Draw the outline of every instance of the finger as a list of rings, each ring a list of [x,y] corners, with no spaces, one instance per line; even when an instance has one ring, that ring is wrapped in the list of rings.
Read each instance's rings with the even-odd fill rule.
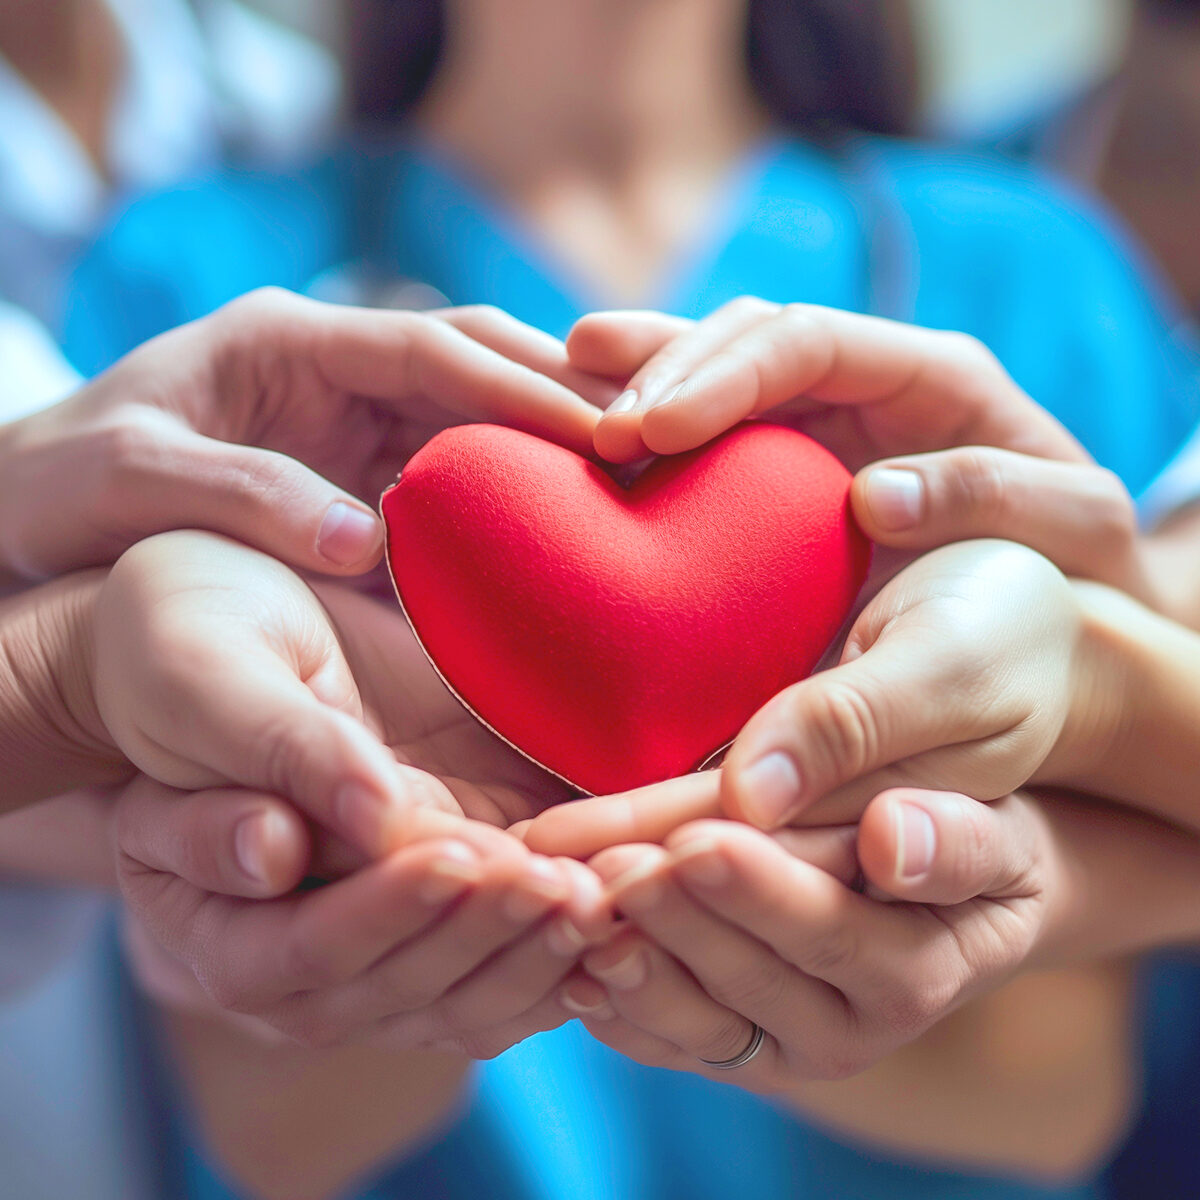
[[[559,383],[600,410],[607,408],[617,396],[618,388],[605,373],[592,372],[571,361],[563,342],[549,334],[525,324],[501,309],[486,304],[432,311],[428,314],[444,321],[463,333],[507,358]]]
[[[437,921],[443,911],[473,885],[479,860],[470,848],[450,840],[433,840],[413,845],[338,882],[312,892],[294,893],[277,900],[244,900],[206,893],[177,876],[156,872],[122,870],[120,883],[128,905],[166,948],[190,967],[215,1003],[232,1011],[264,1013],[296,992],[327,987],[352,975],[384,954],[396,942]]]
[[[633,461],[649,452],[644,437],[643,414],[670,396],[679,384],[704,361],[718,353],[727,342],[761,319],[776,306],[747,297],[730,302],[703,320],[686,326],[639,367],[628,381],[625,391],[604,414],[596,431],[595,441],[597,452],[611,461]]]
[[[723,1062],[733,1059],[746,1049],[755,1033],[754,1023],[711,998],[678,962],[634,928],[627,928],[607,945],[590,952],[583,960],[584,971],[606,989],[609,1003],[619,1018],[678,1047],[698,1066],[700,1060]],[[775,1050],[773,1040],[738,1077],[750,1084],[769,1073]],[[571,995],[571,984],[564,989],[567,996]]]
[[[339,1027],[360,1026],[402,1012],[418,1013],[439,1003],[447,993],[500,951],[521,938],[567,899],[568,889],[551,861],[523,855],[503,864],[489,863],[485,878],[462,903],[448,913],[437,926],[399,944],[360,976],[325,996],[297,997],[297,1008],[319,1016],[319,1021]]]
[[[249,898],[263,898],[285,894],[301,881],[309,859],[310,841],[306,826],[291,806],[275,798],[242,790],[219,790],[191,793],[168,790],[142,779],[127,787],[116,810],[115,839],[127,871],[139,870],[174,874],[205,891]]]
[[[858,834],[858,853],[867,881],[888,895],[905,901],[950,906],[981,896],[1002,898],[1030,892],[1029,882],[1040,840],[1040,830],[1031,809],[1014,796],[986,805],[962,795],[914,789],[895,789],[878,796],[866,809]]]
[[[512,1020],[469,1033],[430,1037],[419,1031],[411,1014],[403,1014],[385,1019],[364,1032],[372,1045],[394,1046],[398,1049],[424,1049],[456,1053],[477,1060],[491,1059],[538,1033],[556,1029],[570,1019],[552,991]]]
[[[696,447],[743,418],[804,398],[808,411],[815,406],[869,406],[885,433],[894,426],[897,450],[939,449],[954,444],[1002,445],[1031,454],[1089,461],[1080,444],[1020,390],[986,348],[967,336],[923,329],[879,318],[794,303],[748,324],[740,336],[702,362],[695,362],[677,391],[661,394],[645,411],[640,434],[646,446],[657,453],[675,453]]]
[[[1133,502],[1118,476],[1093,464],[1049,461],[986,446],[967,447],[873,464],[858,473],[851,492],[855,517],[870,539],[900,548],[922,550],[957,541],[994,537],[1023,543],[1048,557],[1066,574],[1127,586],[1137,576],[1134,567],[1137,521]]]
[[[696,773],[614,796],[582,799],[552,806],[524,825],[521,834],[526,845],[536,852],[585,859],[607,847],[627,843],[660,841],[673,829],[687,821],[719,814],[719,774],[714,771]]]
[[[46,573],[69,567],[111,563],[132,544],[161,531],[196,528],[225,534],[301,568],[339,575],[362,573],[379,560],[384,542],[381,521],[367,505],[284,454],[207,439],[173,416],[140,408],[127,417],[119,415],[93,434],[72,478],[62,479],[62,437],[53,442],[54,454],[41,453],[35,444],[11,482],[30,496],[60,496],[64,487],[77,497],[87,521],[49,523],[37,502],[15,505],[15,527],[4,535],[29,570]]]
[[[946,748],[1004,729],[1003,713],[994,713],[970,693],[976,682],[970,672],[951,672],[945,652],[945,630],[913,628],[907,636],[885,635],[860,656],[791,687],[772,699],[745,725],[721,767],[721,803],[727,815],[762,828],[773,828],[792,820],[836,788],[891,764],[937,748]]]
[[[578,320],[568,335],[565,346],[570,361],[578,369],[587,373],[626,381],[655,354],[693,325],[688,319],[646,310],[620,310],[587,314]]]
[[[408,1037],[420,1036],[421,1040],[471,1036],[494,1027],[511,1023],[534,1007],[554,990],[576,966],[576,960],[552,952],[547,940],[546,921],[540,921],[448,991],[427,1013],[416,1017],[409,1028]]]
[[[780,829],[771,834],[772,840],[794,858],[804,861],[831,876],[848,887],[859,883],[860,871],[856,845],[858,830],[856,825],[824,826],[805,829]],[[683,829],[697,828],[689,825]]]
[[[850,996],[877,985],[916,952],[926,923],[917,923],[903,907],[881,904],[855,892],[825,873],[788,855],[768,837],[738,824],[707,822],[684,831],[668,842],[669,868],[678,884],[711,914],[771,948],[782,961]],[[827,1019],[834,1011],[825,1003],[821,1009]]]
[[[702,1069],[697,1062],[669,1041],[654,1036],[615,1015],[605,999],[600,1010],[593,1013],[577,1012],[563,1002],[568,1012],[576,1015],[592,1037],[615,1052],[644,1066],[658,1069],[696,1073]]]
[[[708,907],[702,893],[695,897],[674,874],[679,870],[675,856],[657,848],[608,884],[616,907],[651,940],[679,961],[713,1000],[788,1042],[790,1053],[808,1061],[803,1069],[812,1074],[824,1073],[820,1059],[832,1047],[854,1035],[854,1019],[838,989],[820,978],[807,978],[805,967],[779,954],[774,945]],[[737,831],[760,842],[799,873],[805,870],[820,878],[823,874],[793,860],[761,834],[744,828]],[[778,905],[758,915],[762,924],[786,926],[790,912]],[[829,879],[830,884],[855,901],[863,899]],[[778,941],[785,930],[774,928],[774,938]]]
[[[599,411],[574,391],[521,363],[510,360],[445,321],[420,314],[333,307],[332,311],[323,307],[318,321],[312,323],[317,361],[326,377],[335,385],[385,404],[392,402],[408,405],[417,397],[457,417],[472,421],[498,421],[562,444],[581,453],[589,453]],[[511,332],[501,339],[513,344]]]

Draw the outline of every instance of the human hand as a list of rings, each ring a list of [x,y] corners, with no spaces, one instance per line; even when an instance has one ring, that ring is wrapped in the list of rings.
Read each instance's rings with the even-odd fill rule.
[[[1023,547],[997,542],[974,542],[938,549],[910,566],[869,603],[851,630],[838,664],[775,696],[747,723],[726,756],[718,786],[684,779],[618,796],[575,801],[545,811],[523,830],[527,843],[541,852],[585,856],[614,843],[658,840],[683,820],[720,812],[764,828],[790,823],[833,824],[857,820],[868,800],[889,787],[906,784],[961,791],[983,800],[999,798],[1035,777],[1068,781],[1119,714],[1108,688],[1094,685],[1104,667],[1103,653],[1092,642],[1092,623],[1077,591],[1044,559]]]
[[[570,368],[561,343],[493,309],[471,308],[428,314],[372,311],[323,304],[270,288],[246,296],[201,320],[152,340],[58,406],[0,429],[0,576],[39,579],[86,565],[109,564],[141,537],[176,528],[206,528],[247,542],[299,568],[334,574],[360,574],[378,561],[383,537],[374,502],[410,455],[440,427],[463,420],[504,422],[581,450],[589,449],[598,409],[614,395],[613,386]]]
[[[814,437],[854,469],[881,458],[968,445],[994,446],[1067,462],[1088,462],[1087,453],[1059,423],[1024,394],[984,345],[966,335],[925,329],[883,319],[807,305],[779,305],[748,297],[729,303],[699,323],[648,312],[597,313],[581,318],[567,339],[567,352],[576,368],[625,383],[625,391],[601,418],[594,439],[601,456],[623,463],[651,453],[670,454],[692,449],[745,419],[770,412]]]
[[[763,1092],[778,1092],[805,1080],[842,1078],[856,1073],[921,1033],[969,997],[1001,981],[1027,960],[1061,898],[1063,883],[1049,830],[1035,801],[1014,795],[987,806],[958,795],[895,788],[872,801],[852,837],[867,884],[901,904],[862,894],[849,885],[847,862],[828,842],[807,848],[803,842],[831,831],[790,832],[786,849],[771,836],[729,821],[699,821],[679,828],[660,846],[622,846],[602,851],[591,862],[627,923],[610,942],[585,954],[583,971],[563,985],[561,1000],[599,1040],[644,1064],[696,1072]],[[732,1060],[750,1045],[757,1024],[766,1034],[754,1060],[726,1073],[704,1064]]]
[[[468,715],[436,676],[399,611],[329,584],[319,599],[296,575],[267,556],[212,534],[180,532],[150,538],[127,552],[112,570],[95,605],[92,652],[95,704],[106,732],[136,768],[167,785],[188,791],[236,784],[283,797],[360,856],[377,857],[409,836],[418,812],[425,833],[441,818],[466,814],[503,826],[562,796],[562,786],[502,743]]]
[[[309,862],[309,834],[291,806],[270,795],[235,788],[183,794],[141,777],[126,789],[117,806],[113,830],[120,885],[131,917],[129,944],[143,986],[162,1004],[231,1017],[248,1030],[316,1047],[362,1040],[396,1049],[449,1049],[481,1059],[567,1019],[554,994],[586,948],[608,935],[610,914],[598,879],[583,864],[533,855],[507,832],[463,818],[415,824],[405,845],[316,891],[292,891]]]
[[[810,434],[858,472],[851,494],[854,513],[864,532],[877,544],[913,553],[964,539],[997,538],[1022,543],[1045,555],[1066,574],[1112,584],[1168,614],[1195,618],[1195,585],[1179,587],[1179,548],[1139,536],[1135,504],[1118,477],[1093,462],[1072,435],[1020,389],[986,347],[966,335],[927,329],[842,311],[742,298],[697,323],[647,312],[598,313],[582,318],[568,338],[568,351],[577,367],[629,382],[622,396],[601,418],[594,440],[600,454],[615,461],[693,448],[746,417],[770,414]]]

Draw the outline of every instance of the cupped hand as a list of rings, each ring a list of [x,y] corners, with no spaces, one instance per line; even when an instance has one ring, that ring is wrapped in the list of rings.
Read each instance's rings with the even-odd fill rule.
[[[745,296],[697,323],[649,312],[601,312],[580,319],[567,339],[567,350],[576,368],[622,382],[626,388],[603,416],[594,435],[601,456],[620,462],[693,449],[744,419],[771,413],[818,439],[854,470],[876,459],[966,445],[989,445],[1068,462],[1088,462],[1088,456],[1075,439],[1017,386],[989,350],[968,335],[926,329],[859,314],[801,304],[780,305]]]
[[[683,820],[721,813],[767,829],[790,823],[831,824],[857,820],[868,800],[889,787],[908,784],[963,792],[985,801],[1001,797],[1035,778],[1070,783],[1121,712],[1101,677],[1106,659],[1078,593],[1048,561],[1023,547],[1001,542],[971,542],[935,550],[908,567],[869,603],[852,627],[838,664],[774,696],[747,724],[734,741],[718,776],[696,776],[617,796],[574,801],[544,812],[522,831],[528,844],[541,852],[586,855],[619,842],[659,840]]]
[[[176,528],[205,528],[246,541],[298,567],[336,575],[361,573],[378,561],[383,537],[374,502],[410,455],[441,427],[462,421],[504,422],[583,451],[589,448],[598,410],[612,398],[614,387],[570,367],[561,343],[491,308],[468,308],[433,314],[376,311],[328,305],[271,289],[246,295],[210,316],[148,342],[62,404],[0,430],[0,575],[40,579],[83,566],[109,564],[141,537]]]
[[[232,788],[182,794],[142,776],[127,788],[117,804],[113,829],[119,880],[131,920],[133,958],[144,987],[163,1004],[234,1017],[250,1029],[316,1047],[362,1040],[396,1049],[449,1049],[477,1058],[493,1056],[519,1040],[567,1020],[555,994],[588,945],[602,941],[609,931],[609,908],[598,878],[583,864],[533,855],[509,834],[484,823],[426,810],[415,812],[403,846],[317,890],[292,891],[309,862],[310,835],[289,804],[267,794]]]
[[[319,598],[300,578],[270,557],[210,533],[178,532],[147,539],[126,553],[110,574],[95,605],[92,652],[96,706],[109,736],[138,769],[166,785],[190,791],[234,784],[285,798],[358,856],[376,857],[406,839],[415,809],[433,809],[445,816],[469,815],[503,827],[562,797],[563,786],[509,748],[466,713],[431,668],[398,608],[329,585]]]
[[[697,821],[673,831],[662,846],[630,845],[603,850],[591,862],[626,922],[614,939],[584,955],[583,968],[563,985],[559,1000],[601,1042],[646,1065],[689,1071],[770,1094],[807,1080],[843,1078],[866,1068],[920,1034],[972,995],[995,985],[1028,960],[1061,900],[1063,875],[1037,802],[1016,794],[986,806],[959,795],[896,788],[872,800],[857,831],[788,831],[789,847],[775,837],[731,821]],[[705,1065],[733,1060],[750,1046],[757,1025],[766,1035],[754,1059],[727,1072]],[[872,894],[865,895],[852,884],[858,863]]]

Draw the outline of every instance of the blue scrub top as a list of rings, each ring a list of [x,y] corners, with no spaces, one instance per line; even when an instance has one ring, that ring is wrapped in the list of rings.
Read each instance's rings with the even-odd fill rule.
[[[838,306],[969,332],[987,343],[1026,390],[1067,424],[1094,454],[1137,491],[1148,482],[1197,419],[1197,364],[1166,332],[1172,322],[1131,247],[1088,205],[1032,173],[985,155],[947,154],[904,143],[857,138],[833,153],[780,136],[760,145],[730,178],[703,235],[645,299],[645,306],[696,317],[741,294]],[[455,304],[490,303],[557,335],[604,300],[550,256],[536,234],[427,144],[412,140],[375,154],[339,155],[294,176],[231,172],[138,204],[121,221],[79,270],[63,329],[69,355],[86,371],[98,370],[149,336],[211,310],[249,289],[270,284],[305,291],[339,274],[402,277],[433,285]],[[453,1128],[357,1195],[376,1200],[413,1195],[450,1200],[640,1200],[644,1197],[765,1200],[779,1196],[959,1200],[1093,1196],[1093,1187],[1055,1188],[941,1170],[845,1144],[734,1088],[636,1066],[609,1052],[571,1025],[529,1041],[478,1069],[476,1089]],[[205,1163],[201,1146],[185,1146],[189,1194],[197,1200],[227,1200],[232,1194]]]

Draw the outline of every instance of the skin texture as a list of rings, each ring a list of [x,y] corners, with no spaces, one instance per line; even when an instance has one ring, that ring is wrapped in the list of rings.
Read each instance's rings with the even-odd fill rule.
[[[372,506],[412,452],[440,428],[461,421],[503,421],[581,450],[588,448],[599,405],[612,398],[612,385],[589,379],[568,365],[560,343],[490,308],[457,309],[435,315],[327,306],[269,288],[239,299],[210,316],[148,342],[62,404],[0,429],[0,510],[7,515],[0,532],[0,578],[38,579],[87,566],[109,564],[138,539],[175,528],[205,528],[240,539],[297,567],[334,575],[359,575],[379,561],[383,532]]]

